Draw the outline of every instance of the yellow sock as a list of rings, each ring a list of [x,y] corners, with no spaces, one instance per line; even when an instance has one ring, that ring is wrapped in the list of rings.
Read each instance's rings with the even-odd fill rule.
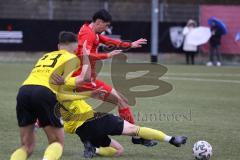
[[[26,150],[22,147],[22,148],[17,149],[11,156],[10,160],[26,160],[27,158],[27,154]]]
[[[43,160],[57,160],[61,157],[63,150],[63,148],[61,144],[57,142],[53,142],[55,143],[50,144],[45,151],[44,155]]]
[[[137,132],[137,136],[138,136],[145,139],[153,140],[164,141],[169,142],[171,138],[171,137],[167,135],[161,131],[145,127],[139,127],[138,131]]]
[[[108,157],[116,155],[117,151],[115,148],[111,147],[101,147],[96,149],[96,153],[101,156],[108,156]]]

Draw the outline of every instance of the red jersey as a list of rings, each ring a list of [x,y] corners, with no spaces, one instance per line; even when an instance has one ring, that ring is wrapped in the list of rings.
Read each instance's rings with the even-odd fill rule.
[[[78,34],[78,42],[77,55],[81,60],[82,53],[82,49],[84,41],[87,40],[87,47],[90,51],[90,56],[91,70],[92,74],[91,72],[92,81],[95,81],[96,79],[96,62],[97,60],[101,60],[109,58],[107,53],[98,53],[98,47],[100,43],[102,43],[106,45],[114,45],[117,47],[122,47],[120,46],[129,47],[131,46],[131,43],[127,42],[124,42],[117,40],[112,39],[103,35],[98,34],[93,31],[91,27],[89,27],[89,24],[84,24],[80,29],[79,33]],[[80,74],[81,72],[81,66],[80,69],[73,74],[73,76],[76,76]]]

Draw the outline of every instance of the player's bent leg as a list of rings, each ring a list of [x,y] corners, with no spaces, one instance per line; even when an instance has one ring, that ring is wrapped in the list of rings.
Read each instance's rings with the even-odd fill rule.
[[[158,144],[158,142],[153,139],[152,139],[141,137],[137,135],[136,134],[138,128],[137,126],[130,123],[127,123],[127,121],[124,121],[124,126],[123,133],[124,135],[128,135],[132,136],[132,143],[135,144],[139,144],[143,145],[147,147],[152,147]]]
[[[61,157],[63,152],[64,138],[64,132],[63,128],[58,128],[50,126],[47,126],[43,128],[48,138],[49,145],[46,149],[44,155],[43,160],[57,160]]]
[[[98,88],[103,88],[100,90],[102,90],[106,93],[102,94],[99,93],[95,94],[94,95],[92,98],[93,98],[105,101],[116,105],[117,108],[118,106],[119,116],[128,121],[131,123],[135,123],[134,121],[134,117],[131,110],[125,100],[119,95],[118,94],[116,90],[110,87],[110,86],[99,80],[96,81],[97,87]]]
[[[133,124],[135,123],[135,119],[132,113],[130,106],[129,106],[127,98],[126,98],[120,93],[110,86],[104,83],[103,81],[97,80],[96,83],[99,89],[99,87],[100,87],[107,92],[107,93],[102,96],[101,95],[101,100],[103,100],[114,104],[118,106],[118,108],[119,116],[125,120]],[[135,144],[140,144],[145,146],[150,147],[157,145],[157,141],[152,140],[148,140],[135,136],[133,137],[132,138],[132,143]]]
[[[112,87],[111,94],[114,95],[116,98],[117,96],[119,106],[120,108],[124,108],[129,107],[128,101],[126,97],[124,97],[121,93],[117,91],[113,88]]]
[[[186,143],[187,139],[187,137],[183,136],[174,136],[176,137],[169,136],[161,131],[150,128],[145,127],[141,127],[133,125],[126,121],[124,121],[123,133],[121,134],[125,135],[129,135],[131,136],[135,135],[140,137],[144,139],[155,140],[161,141],[168,142],[173,145],[177,147],[180,147],[181,145]]]
[[[127,100],[122,94],[118,92],[113,88],[111,94],[115,95],[118,99],[119,103],[118,104],[118,108],[119,116],[125,120],[133,124],[135,124],[135,120],[130,107]],[[140,138],[137,136],[133,136],[132,139],[132,143],[135,144],[139,144],[143,145],[147,147],[152,147],[158,144],[158,142],[153,140],[149,140],[141,138]]]
[[[63,128],[59,128],[51,126],[47,126],[43,128],[43,129],[47,136],[49,144],[55,142],[59,142],[63,147],[64,143],[64,132]]]
[[[84,143],[84,157],[87,158],[92,158],[97,155],[107,157],[120,156],[123,152],[124,149],[123,148],[116,140],[111,139],[111,141],[109,145],[110,146],[107,146],[103,145],[105,146],[96,147],[89,141],[82,142]]]
[[[105,101],[116,105],[116,107],[119,106],[119,101],[118,97],[115,96],[117,95],[112,94],[111,90],[110,92],[106,93],[104,96],[100,95],[98,95],[97,99]]]
[[[110,94],[110,95],[115,96],[118,100],[118,108],[119,116],[125,120],[133,124],[135,123],[135,119],[132,112],[130,107],[126,100],[126,98],[121,97],[124,95],[121,95],[113,88]]]
[[[111,139],[110,147],[114,148],[115,150],[116,148],[116,154],[114,155],[118,156],[122,155],[124,151],[124,149],[122,145],[117,141],[113,139]]]
[[[35,147],[35,140],[36,136],[34,130],[34,125],[32,124],[33,125],[29,125],[25,127],[20,127],[20,134],[22,147],[23,145],[26,150],[29,157],[32,153]]]
[[[121,94],[120,94],[113,88],[109,85],[100,80],[96,80],[96,88],[102,88],[100,89],[106,92],[102,94],[101,93],[103,92],[100,92],[97,96],[93,96],[96,98],[116,105],[119,109],[119,113],[120,117],[121,117],[126,120],[130,122],[131,123],[135,123],[134,121],[134,117],[131,110],[126,98]]]
[[[34,149],[35,145],[35,138],[34,125],[29,125],[25,127],[20,127],[20,132],[21,144],[22,144],[21,148],[17,149],[11,156],[10,160],[26,160],[32,153]]]
[[[137,131],[139,127],[135,125],[128,122],[129,121],[124,120],[122,135],[135,136],[136,136]]]

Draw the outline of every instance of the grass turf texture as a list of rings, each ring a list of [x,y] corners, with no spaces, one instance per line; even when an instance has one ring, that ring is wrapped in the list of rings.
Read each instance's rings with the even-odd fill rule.
[[[240,70],[236,67],[214,67],[210,68],[203,66],[186,66],[168,65],[168,71],[162,79],[167,81],[173,85],[173,90],[167,94],[158,97],[146,98],[138,98],[137,103],[133,108],[134,113],[138,124],[149,127],[162,130],[170,135],[185,135],[189,137],[188,143],[181,148],[177,148],[165,143],[159,143],[158,146],[151,148],[131,144],[129,137],[115,137],[125,148],[125,152],[123,156],[114,159],[132,159],[141,160],[145,159],[184,160],[192,160],[192,147],[195,142],[199,140],[206,140],[213,146],[213,155],[212,160],[230,160],[239,159],[240,141],[240,101],[239,97],[240,93]],[[18,88],[26,77],[31,69],[33,63],[9,63],[0,63],[0,75],[1,73],[0,84],[0,128],[0,160],[8,160],[10,155],[20,144],[15,109],[15,100]],[[78,136],[66,134],[63,160],[70,160],[83,159],[82,154],[83,148]],[[37,131],[37,143],[35,151],[29,160],[36,160],[41,158],[47,145],[47,140],[42,130]],[[102,73],[109,73],[109,64],[103,66]],[[111,84],[109,76],[100,76],[101,79]],[[97,157],[96,159],[106,159],[108,158]],[[89,102],[95,104],[95,100]]]

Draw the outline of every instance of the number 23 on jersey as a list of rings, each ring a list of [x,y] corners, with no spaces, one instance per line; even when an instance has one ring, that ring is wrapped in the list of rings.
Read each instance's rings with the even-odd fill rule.
[[[61,54],[47,54],[43,56],[37,63],[34,68],[47,68],[45,67],[50,68],[54,68],[58,61],[58,59],[63,55]]]

